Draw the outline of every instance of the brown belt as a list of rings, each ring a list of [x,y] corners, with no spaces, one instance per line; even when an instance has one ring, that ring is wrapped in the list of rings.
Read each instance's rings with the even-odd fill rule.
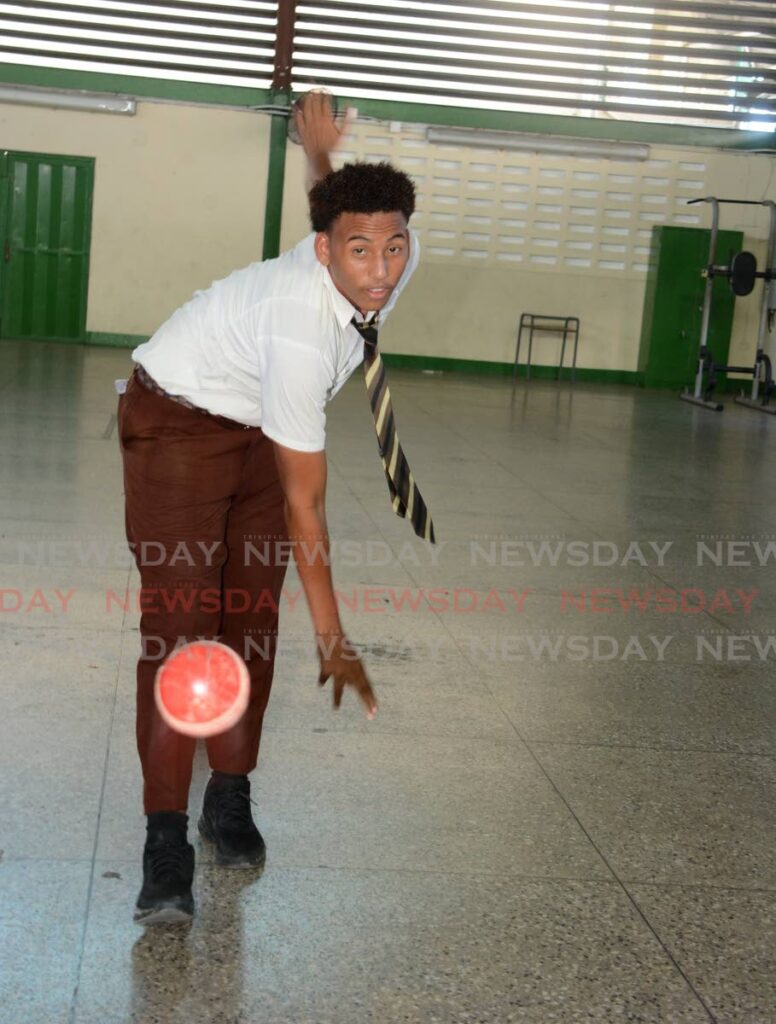
[[[145,388],[163,397],[165,397],[187,408],[208,415],[207,411],[195,405],[183,396],[175,395],[166,392],[150,375],[140,364],[136,364],[134,372],[137,378]]]
[[[194,404],[184,397],[171,394],[164,390],[139,363],[135,365],[134,375],[143,387],[158,395],[171,400],[191,410],[210,417],[222,424],[231,428],[252,429],[258,429],[223,416],[212,413]]]

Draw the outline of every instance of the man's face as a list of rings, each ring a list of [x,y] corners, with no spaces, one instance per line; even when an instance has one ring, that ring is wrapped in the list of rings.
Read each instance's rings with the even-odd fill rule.
[[[409,258],[410,237],[404,214],[397,212],[368,214],[342,213],[333,224],[329,232],[318,232],[315,242],[316,254],[320,262],[328,268],[335,286],[363,314],[383,308],[400,278]]]

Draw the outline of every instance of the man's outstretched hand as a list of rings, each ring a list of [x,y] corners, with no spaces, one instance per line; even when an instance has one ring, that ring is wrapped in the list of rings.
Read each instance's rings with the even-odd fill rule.
[[[333,702],[335,709],[340,707],[345,686],[354,686],[364,705],[368,719],[373,719],[377,711],[377,701],[357,651],[347,638],[342,635],[318,635],[317,641],[320,664],[319,684],[323,685],[333,676]]]
[[[293,114],[297,130],[306,155],[314,163],[326,157],[337,149],[349,127],[351,115],[349,110],[344,120],[338,124],[334,116],[331,99],[328,93],[318,90],[312,90],[301,97],[294,103]]]

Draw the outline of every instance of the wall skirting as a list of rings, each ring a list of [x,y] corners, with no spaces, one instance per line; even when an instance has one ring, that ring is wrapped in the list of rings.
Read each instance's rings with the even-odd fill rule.
[[[456,372],[492,376],[510,377],[513,372],[513,363],[391,353],[382,353],[385,366],[429,372]],[[634,385],[640,385],[642,375],[635,371],[597,369],[577,367],[576,377],[578,381]],[[147,340],[147,336],[121,334],[105,332],[88,332],[86,344],[102,346],[133,348]],[[555,379],[557,367],[549,365],[531,364],[531,376],[537,379]],[[570,368],[565,367],[562,376],[563,381],[570,379]],[[525,366],[518,366],[518,377],[525,377]]]
[[[383,353],[383,359],[387,367],[429,372],[451,372],[485,376],[512,377],[513,363],[391,353]],[[86,340],[63,339],[18,339],[33,342],[40,341],[59,344],[74,344],[131,349],[148,340],[148,336],[107,332],[87,331]],[[643,373],[636,371],[617,370],[577,367],[575,379],[579,382],[600,383],[643,387]],[[725,380],[720,378],[717,389],[719,393],[735,393],[743,389],[748,395],[751,384],[750,377],[729,377]],[[545,380],[555,380],[557,372],[556,365],[531,364],[531,378]],[[562,382],[569,383],[571,370],[568,366],[563,369]],[[525,379],[525,366],[521,364],[518,368],[517,376]],[[679,394],[675,386],[649,390],[666,390]],[[1,339],[12,341],[16,339]]]

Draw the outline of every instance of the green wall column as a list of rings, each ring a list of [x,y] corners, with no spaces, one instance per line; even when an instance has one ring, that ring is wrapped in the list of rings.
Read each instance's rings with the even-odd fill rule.
[[[274,258],[279,254],[284,186],[287,138],[287,116],[284,112],[270,115],[271,121],[269,156],[264,227],[263,254],[264,259]],[[290,94],[285,91],[273,91],[270,102],[274,106],[286,107],[290,106]]]

